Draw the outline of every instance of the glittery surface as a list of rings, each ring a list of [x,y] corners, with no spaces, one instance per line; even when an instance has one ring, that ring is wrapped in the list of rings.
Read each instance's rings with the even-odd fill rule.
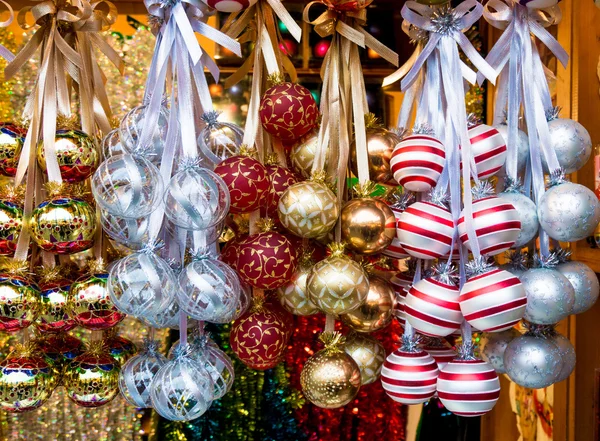
[[[524,318],[532,323],[541,324],[554,324],[567,317],[572,311],[575,300],[575,292],[571,284],[568,279],[556,270],[547,268],[537,268],[526,271],[520,279],[525,288],[527,299],[527,306]]]
[[[548,126],[550,133],[551,146],[556,153],[559,164],[565,171],[568,174],[578,171],[590,158],[592,151],[592,141],[589,132],[579,123],[573,120],[559,118],[549,121]],[[549,172],[544,156],[542,154],[542,162],[545,173]]]
[[[513,248],[519,248],[524,246],[532,240],[537,234],[539,225],[536,205],[531,199],[521,193],[513,192],[508,193],[504,192],[499,194],[499,196],[508,201],[514,206],[517,211],[517,214],[521,223],[521,229],[514,245]]]
[[[352,357],[359,367],[361,374],[361,385],[371,384],[379,378],[383,364],[386,357],[385,349],[380,341],[368,335],[355,333],[349,335],[344,347],[345,352]]]
[[[578,314],[586,311],[592,307],[598,298],[600,291],[600,286],[598,278],[592,269],[584,263],[575,261],[561,263],[555,268],[569,280],[575,291],[575,301],[572,314]]]
[[[498,374],[507,373],[504,364],[504,354],[507,346],[512,340],[521,335],[516,329],[512,328],[503,332],[483,333],[480,340],[480,354],[482,359],[490,363]]]
[[[523,335],[514,339],[508,345],[505,351],[504,358],[504,365],[508,375],[512,381],[522,386],[530,388],[541,388],[546,387],[555,382],[562,368],[562,361],[556,345],[544,337],[538,336]]]

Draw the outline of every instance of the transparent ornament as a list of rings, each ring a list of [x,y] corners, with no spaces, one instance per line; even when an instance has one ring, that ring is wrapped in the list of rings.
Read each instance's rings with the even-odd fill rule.
[[[220,323],[223,317],[227,317],[236,309],[241,288],[239,280],[234,270],[226,264],[207,255],[202,255],[188,264],[179,276],[179,284],[180,288],[177,292],[177,297],[181,308],[190,316],[198,320]]]
[[[244,133],[241,127],[235,124],[226,122],[221,122],[217,120],[220,112],[212,111],[202,115],[202,120],[207,124],[201,131],[198,138],[198,144],[202,153],[204,153],[212,162],[216,164],[227,158],[237,155],[239,152],[239,148],[242,143]]]
[[[206,412],[212,403],[214,392],[214,384],[210,374],[204,367],[190,356],[190,345],[178,350],[173,359],[165,364],[158,372],[152,381],[150,394],[153,408],[163,417],[172,421],[188,421],[196,419]]]
[[[144,317],[138,317],[143,323],[157,329],[179,329],[180,308],[175,298],[163,309],[156,311],[152,314],[149,314]],[[197,321],[188,319],[187,324],[188,329],[192,328],[197,325]]]
[[[101,224],[104,231],[108,236],[119,244],[136,251],[141,249],[144,245],[148,243],[149,225],[150,218],[148,216],[137,218],[125,218],[113,215],[102,209],[101,216]]]
[[[93,195],[99,206],[107,212],[115,216],[127,218],[138,218],[147,216],[155,210],[161,201],[164,186],[159,170],[148,160],[140,156],[128,154],[111,156],[103,162],[94,173],[91,184]]]
[[[215,320],[214,323],[218,323],[222,324],[229,323],[236,320],[244,314],[248,309],[251,303],[252,295],[251,288],[247,285],[240,281],[241,288],[239,297],[235,309],[231,311],[230,315],[223,315],[219,321]]]
[[[178,227],[190,230],[204,230],[220,223],[228,213],[230,201],[227,186],[219,176],[207,169],[197,166],[184,167],[171,178],[165,193],[165,214],[170,221]]]
[[[152,406],[150,395],[150,387],[153,379],[157,373],[165,364],[167,360],[158,350],[158,341],[151,341],[146,343],[146,346],[142,352],[130,359],[122,366],[119,377],[119,388],[124,399],[130,404],[137,407],[148,408]]]
[[[118,129],[114,129],[105,136],[102,141],[102,150],[103,158],[105,159],[119,154],[123,154],[127,152],[121,142],[120,137],[120,133]]]
[[[224,227],[224,223],[223,221],[218,224],[201,231],[196,231],[188,230],[188,234],[186,236],[186,247],[190,249],[194,249],[199,246],[202,249],[207,249],[219,239],[222,233]],[[165,223],[166,231],[174,237],[177,237],[177,226],[168,220],[166,220]]]
[[[147,317],[154,318],[158,311],[163,311],[172,303],[178,288],[177,277],[167,262],[154,253],[153,247],[149,247],[121,259],[111,268],[107,284],[111,299],[117,308],[124,313],[137,317]]]
[[[127,113],[121,122],[119,129],[120,137],[124,150],[131,153],[140,148],[145,151],[145,156],[156,165],[161,160],[163,151],[165,145],[169,122],[169,110],[164,106],[161,107],[156,127],[151,137],[148,145],[140,146],[138,144],[147,110],[149,105],[141,105],[134,108]]]

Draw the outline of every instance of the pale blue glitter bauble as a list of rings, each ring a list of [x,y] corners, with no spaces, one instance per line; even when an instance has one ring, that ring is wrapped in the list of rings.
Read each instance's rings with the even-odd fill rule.
[[[150,387],[153,379],[157,372],[163,367],[167,360],[158,350],[158,342],[150,342],[142,352],[131,358],[122,366],[119,377],[119,387],[122,395],[127,402],[135,407],[148,408],[152,407],[150,396]]]
[[[569,182],[565,182],[548,189],[538,201],[538,217],[541,226],[550,237],[561,242],[571,242],[585,239],[593,233],[600,220],[600,206],[597,196],[590,190],[584,186]]]
[[[575,348],[567,337],[557,333],[549,339],[556,345],[558,354],[562,361],[562,367],[558,376],[556,382],[562,381],[568,378],[575,369],[576,357]]]
[[[524,172],[527,162],[529,158],[529,142],[528,135],[524,132],[518,129],[517,146],[517,171],[520,173]],[[508,146],[508,126],[505,124],[498,124],[493,127],[501,134]],[[500,170],[497,175],[498,176],[502,177],[506,175],[506,162]]]
[[[511,248],[519,248],[524,246],[532,240],[537,235],[539,224],[536,205],[532,200],[523,194],[518,192],[504,192],[497,195],[507,200],[516,208],[518,216],[521,222],[521,229],[515,243]]]
[[[482,333],[480,340],[480,354],[481,358],[491,364],[499,375],[507,372],[504,366],[504,355],[506,348],[510,342],[521,335],[515,328],[511,328],[500,332]]]
[[[525,335],[516,338],[509,343],[504,354],[504,365],[507,374],[512,381],[521,386],[536,389],[546,387],[552,384],[557,380],[562,368],[562,361],[557,347],[551,340],[541,336]]]
[[[553,324],[557,323],[572,313],[575,300],[575,292],[572,285],[567,278],[555,269],[543,268],[537,268],[526,271],[520,278],[525,289],[527,298],[527,304],[524,319],[536,324]]]
[[[600,293],[600,284],[594,271],[588,266],[581,262],[573,261],[560,264],[555,268],[569,280],[575,291],[575,301],[572,314],[578,314],[584,312],[591,308],[597,300]]]
[[[550,133],[551,146],[556,153],[559,164],[566,174],[574,173],[583,167],[589,159],[592,151],[592,142],[589,132],[579,123],[570,119],[557,118],[548,122],[548,126]],[[544,155],[542,155],[542,163],[545,173],[550,173]]]

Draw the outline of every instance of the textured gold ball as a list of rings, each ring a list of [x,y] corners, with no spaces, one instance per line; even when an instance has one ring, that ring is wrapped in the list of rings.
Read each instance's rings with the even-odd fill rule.
[[[332,255],[314,265],[307,281],[307,288],[310,300],[327,314],[337,315],[346,313],[359,307],[366,300],[369,290],[369,283],[368,278],[360,264],[345,256]]]
[[[5,256],[13,256],[17,245],[19,235],[22,229],[23,217],[23,208],[20,203],[10,199],[2,199],[0,202],[0,255]]]
[[[393,151],[396,145],[401,141],[401,137],[395,133],[384,128],[371,128],[367,130],[367,150],[369,162],[369,176],[372,181],[384,184],[397,184],[393,179],[390,163]],[[358,175],[357,164],[357,160],[355,144],[351,148],[352,169],[355,175]]]
[[[379,378],[386,356],[385,348],[381,342],[374,338],[365,334],[353,333],[348,336],[345,345],[345,352],[352,357],[359,367],[361,374],[361,383],[364,385],[372,383]]]
[[[339,209],[336,196],[326,185],[312,181],[305,181],[290,186],[281,196],[278,207],[278,213],[279,219],[285,228],[297,236],[305,238],[315,238],[325,235],[334,227],[339,215]]]
[[[357,308],[347,313],[340,316],[341,320],[352,329],[359,332],[373,332],[384,328],[390,324],[393,318],[393,314],[395,301],[395,293],[391,284],[380,276],[371,276],[369,279],[369,290],[366,300]]]
[[[38,286],[27,278],[11,274],[0,274],[0,331],[11,332],[15,332],[23,329],[31,325],[39,315],[41,306],[40,294]]]
[[[316,131],[305,136],[296,144],[292,148],[290,152],[290,158],[293,169],[306,179],[310,178],[312,173],[312,169],[317,149],[318,141],[318,132]],[[327,167],[330,151],[328,147],[326,154],[325,169],[327,169]]]
[[[379,253],[389,246],[396,235],[396,220],[393,212],[384,202],[373,198],[359,198],[347,202],[342,209],[341,214],[341,221],[342,239],[347,243],[347,247],[359,253],[369,255]]]
[[[91,138],[83,132],[76,130],[66,130],[60,129],[56,131],[55,142],[55,146],[56,156],[63,180],[70,183],[83,181],[92,174],[99,165],[100,155],[97,147]],[[38,164],[43,171],[46,171],[46,161],[44,145],[40,140],[36,150]]]
[[[340,351],[332,351],[325,349],[318,352],[307,360],[302,370],[300,379],[304,396],[312,403],[319,407],[331,409],[342,407],[354,399],[358,392],[361,384],[361,372],[356,362],[347,353]]]
[[[319,312],[318,308],[309,298],[307,292],[307,280],[311,270],[311,267],[300,267],[289,282],[276,290],[281,304],[286,310],[293,314],[301,316],[307,316],[315,314]]]

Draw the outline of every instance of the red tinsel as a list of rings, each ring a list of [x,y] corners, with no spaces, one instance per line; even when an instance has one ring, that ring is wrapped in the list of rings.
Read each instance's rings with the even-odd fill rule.
[[[294,411],[299,424],[309,436],[309,441],[372,441],[393,440],[402,441],[406,439],[405,429],[406,423],[406,407],[390,399],[382,388],[379,380],[372,384],[361,387],[357,398],[343,408],[331,410],[322,409],[307,402],[302,408]],[[299,378],[302,368],[308,357],[321,348],[317,340],[324,327],[324,316],[320,314],[307,317],[295,317],[295,329],[289,343],[286,355],[286,364],[291,375],[291,386],[301,391]],[[382,342],[388,354],[398,347],[402,330],[400,326],[395,320],[390,326],[372,335]],[[342,326],[338,322],[337,329],[341,330]]]

